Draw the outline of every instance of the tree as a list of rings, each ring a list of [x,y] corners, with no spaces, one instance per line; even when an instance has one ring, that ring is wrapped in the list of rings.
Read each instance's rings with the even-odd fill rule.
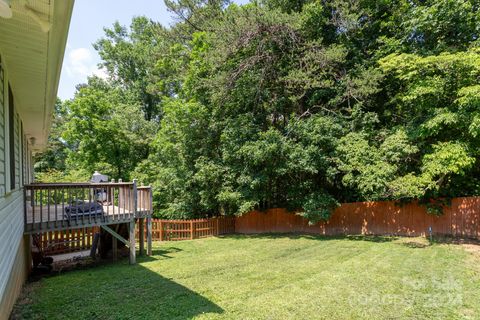
[[[134,104],[134,100],[124,96],[121,90],[98,78],[90,78],[88,84],[79,88],[73,100],[66,102],[67,116],[63,137],[71,146],[68,158],[69,165],[73,167],[82,168],[90,172],[97,170],[114,178],[130,179],[130,173],[142,159],[148,155],[149,142],[155,130],[151,122],[147,121],[139,106]]]
[[[116,21],[111,29],[105,28],[105,38],[102,38],[95,43],[94,47],[98,52],[102,60],[100,65],[106,69],[111,81],[122,88],[130,91],[132,95],[140,104],[146,120],[159,120],[162,114],[161,105],[161,99],[162,95],[157,94],[152,87],[153,73],[156,62],[158,50],[165,46],[165,42],[164,35],[166,31],[160,24],[152,21],[144,17],[134,17],[129,30]]]
[[[65,164],[68,170],[100,170],[117,178],[136,178],[153,185],[155,206],[158,215],[171,218],[183,218],[222,214],[242,214],[250,210],[283,206],[296,211],[313,222],[328,219],[338,202],[372,200],[418,200],[429,204],[431,199],[478,194],[480,190],[479,142],[480,134],[480,53],[479,49],[480,7],[477,0],[376,1],[366,0],[260,0],[241,6],[222,0],[174,0],[165,2],[178,20],[169,30],[146,18],[134,18],[129,29],[115,23],[95,45],[109,76],[105,81],[94,78],[79,88],[74,99],[65,103],[61,113],[63,140],[58,149],[68,154]]]
[[[66,112],[63,102],[59,99],[57,99],[54,108],[54,115],[50,132],[45,150],[34,157],[34,167],[36,173],[45,172],[53,170],[62,171],[66,170],[66,161],[68,153],[68,147],[65,141],[60,137],[64,128]]]
[[[289,206],[299,209],[311,220],[326,219],[337,201],[396,199],[420,199],[465,193],[465,176],[474,169],[477,155],[472,152],[476,145],[473,135],[463,139],[465,132],[476,132],[476,118],[458,111],[460,100],[465,106],[476,100],[475,74],[476,51],[464,52],[476,42],[478,29],[477,6],[467,1],[448,1],[415,3],[401,0],[381,2],[340,0],[328,1],[265,1],[244,6],[231,5],[224,8],[215,3],[189,1],[170,4],[181,20],[174,28],[182,30],[184,44],[188,56],[178,88],[180,99],[191,107],[188,120],[173,110],[169,112],[168,123],[184,123],[174,133],[160,130],[154,156],[146,162],[164,168],[169,173],[153,182],[164,186],[173,175],[177,185],[175,195],[157,198],[160,210],[183,202],[182,212],[212,213],[219,212],[240,214],[254,208]],[[172,143],[168,135],[189,137]],[[191,129],[200,122],[206,132]],[[458,37],[448,36],[454,29]],[[170,217],[176,209],[168,209]],[[463,52],[441,53],[446,50]]]

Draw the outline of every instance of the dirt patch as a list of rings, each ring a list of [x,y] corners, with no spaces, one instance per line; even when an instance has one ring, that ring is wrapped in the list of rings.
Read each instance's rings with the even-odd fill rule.
[[[480,244],[462,244],[462,246],[466,251],[474,254],[480,257]]]
[[[410,238],[399,238],[395,243],[409,248],[413,248],[416,249],[429,247],[431,244],[429,240],[423,237],[414,237]]]
[[[473,254],[476,258],[480,258],[480,240],[474,239],[463,238],[443,237],[435,237],[434,242],[439,244],[456,245],[460,246],[462,248],[466,251]]]
[[[39,281],[41,279],[45,277],[49,277],[58,275],[69,271],[88,268],[96,266],[102,262],[102,261],[90,258],[89,256],[85,257],[79,256],[77,257],[73,257],[69,259],[57,261],[53,262],[53,264],[47,268],[43,266],[34,267],[30,273],[28,281],[31,282]]]
[[[479,254],[480,256],[480,241],[476,239],[456,238],[448,237],[445,237],[441,238],[435,238],[435,242],[442,244],[450,244],[459,245],[467,251],[473,253]]]
[[[74,257],[71,259],[58,261],[54,262],[53,267],[53,272],[56,273],[60,273],[77,269],[80,269],[92,266],[97,264],[99,262],[98,261],[89,257],[77,256],[79,257]]]

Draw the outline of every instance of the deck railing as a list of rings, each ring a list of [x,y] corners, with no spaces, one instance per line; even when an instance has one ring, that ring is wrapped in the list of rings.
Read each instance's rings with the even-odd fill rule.
[[[153,200],[152,188],[149,186],[140,186],[138,187],[137,188],[137,217],[144,217],[147,215],[151,215],[153,212],[152,204]]]
[[[130,221],[134,218],[145,217],[151,214],[152,207],[151,202],[151,187],[137,187],[136,182],[112,182],[110,183],[37,183],[26,185],[24,189],[25,197],[24,219],[26,232],[38,232],[50,230],[62,230],[70,228],[120,223]]]

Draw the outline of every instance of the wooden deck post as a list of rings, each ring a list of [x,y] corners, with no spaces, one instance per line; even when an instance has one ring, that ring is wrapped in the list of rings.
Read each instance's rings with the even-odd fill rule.
[[[134,218],[130,221],[129,226],[129,247],[130,253],[129,260],[130,264],[135,264],[136,262],[135,240],[135,220]]]
[[[144,219],[145,218],[141,217],[138,219],[139,227],[139,245],[140,249],[139,250],[139,254],[140,256],[144,255],[145,251],[144,246]]]
[[[147,255],[150,256],[152,255],[152,221],[151,214],[149,214],[146,219],[147,219]]]
[[[149,200],[149,211],[147,215],[146,221],[147,225],[147,255],[150,256],[152,255],[152,224],[153,204],[153,191],[151,187],[150,188],[149,197],[148,202]]]
[[[118,251],[117,240],[113,235],[112,237],[112,257],[113,261],[117,261],[118,255]]]
[[[130,264],[135,264],[136,262],[135,249],[135,218],[137,214],[137,181],[135,178],[133,181],[133,215],[131,218],[129,230],[130,250]]]
[[[92,246],[90,252],[90,256],[93,260],[94,259],[96,258],[96,254],[98,246],[100,239],[100,232],[94,232],[94,238],[93,236]],[[114,238],[113,236],[112,238]]]

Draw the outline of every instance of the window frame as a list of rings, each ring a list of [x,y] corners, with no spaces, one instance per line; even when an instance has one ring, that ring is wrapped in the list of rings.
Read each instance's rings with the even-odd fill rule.
[[[16,190],[16,177],[15,154],[15,105],[13,93],[10,83],[8,86],[8,121],[6,116],[7,121],[8,133],[9,157],[8,155],[9,167],[9,173],[7,173],[10,178],[9,186],[9,190],[12,191]]]

